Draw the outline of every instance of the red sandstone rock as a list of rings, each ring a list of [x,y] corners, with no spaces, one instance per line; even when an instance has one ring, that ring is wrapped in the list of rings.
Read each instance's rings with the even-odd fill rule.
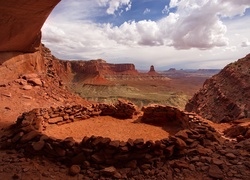
[[[80,61],[60,61],[61,66],[58,66],[57,73],[64,74],[65,74],[64,78],[68,80],[66,81],[72,81],[68,79],[69,74],[74,74],[74,80],[76,80],[79,82],[84,82],[88,84],[105,84],[109,83],[109,82],[106,77],[107,76],[120,75],[138,75],[138,73],[136,69],[135,68],[134,64],[115,64],[107,63],[106,61],[99,59],[100,60]]]
[[[209,169],[209,173],[208,171],[210,177],[218,179],[222,179],[224,177],[223,174],[223,173],[220,168],[216,165],[210,165]]]
[[[76,165],[72,165],[69,170],[69,174],[73,176],[74,176],[80,173],[81,169],[80,166]]]
[[[0,38],[0,52],[8,52],[12,51],[27,52],[32,52],[37,51],[40,45],[41,41],[41,28],[48,16],[52,10],[60,0],[45,0],[41,1],[25,0],[17,0],[19,1],[11,0],[5,1],[1,0],[0,13],[0,27],[1,31]]]
[[[155,70],[153,64],[152,66],[151,64],[150,69],[148,73],[150,75],[159,75]]]

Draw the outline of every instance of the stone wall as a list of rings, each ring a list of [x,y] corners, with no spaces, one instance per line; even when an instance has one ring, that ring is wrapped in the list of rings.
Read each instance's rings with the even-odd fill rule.
[[[215,130],[205,123],[202,123],[198,118],[191,114],[186,114],[192,124],[192,129],[185,129],[180,131],[176,134],[168,138],[155,141],[145,141],[142,139],[130,139],[126,142],[98,136],[84,137],[81,142],[76,142],[73,138],[69,137],[63,140],[49,137],[43,134],[44,128],[54,123],[58,124],[70,122],[98,115],[108,115],[109,113],[113,116],[117,116],[111,109],[123,104],[121,100],[117,105],[108,110],[108,106],[102,104],[98,104],[86,107],[79,105],[68,107],[61,107],[46,109],[34,109],[33,111],[26,113],[19,117],[16,124],[12,128],[10,134],[1,138],[1,148],[6,148],[15,149],[24,153],[29,156],[36,156],[38,155],[47,157],[57,162],[60,162],[71,166],[70,173],[74,174],[75,171],[81,170],[96,169],[100,173],[106,176],[114,178],[125,178],[129,176],[134,176],[135,168],[137,173],[142,173],[148,175],[153,167],[159,166],[167,161],[171,162],[170,166],[174,168],[192,168],[189,164],[179,161],[173,161],[173,159],[187,155],[191,156],[202,153],[205,157],[213,152],[207,146],[213,147],[215,143],[221,142],[220,136]],[[105,107],[103,113],[101,109]],[[117,168],[120,170],[118,174]]]
[[[122,119],[128,119],[133,117],[137,112],[138,114],[138,109],[135,105],[128,101],[122,99],[118,99],[118,104],[107,104],[103,103],[97,104],[93,104],[85,106],[81,105],[55,107],[47,108],[49,109],[43,108],[33,109],[32,111],[23,113],[22,115],[18,117],[17,121],[17,125],[29,123],[33,126],[35,130],[41,131],[45,130],[48,125],[55,124],[60,125],[73,122],[87,119],[94,116],[110,116]]]
[[[141,121],[142,122],[155,125],[162,125],[168,123],[179,126],[183,128],[188,128],[189,126],[189,115],[182,111],[177,108],[168,106],[159,105],[155,104],[157,105],[152,105],[146,106],[142,108],[143,113],[144,113],[142,118]]]

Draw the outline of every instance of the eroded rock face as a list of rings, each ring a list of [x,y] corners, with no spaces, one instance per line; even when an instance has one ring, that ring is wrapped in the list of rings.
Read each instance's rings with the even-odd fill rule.
[[[104,60],[100,59],[96,60],[84,61],[64,61],[60,62],[64,65],[66,71],[67,70],[73,72],[73,73],[93,75],[97,75],[99,74],[104,75],[109,74],[107,75],[114,74],[138,74],[137,70],[135,68],[134,64],[114,64],[108,63]]]
[[[41,0],[37,1],[31,0],[7,0],[9,1],[4,0],[0,0],[0,27],[1,31],[0,38],[0,52],[16,52],[14,51],[23,52],[33,52],[37,51],[40,45],[41,41],[41,28],[50,13],[53,9],[61,0]]]
[[[192,99],[190,99],[186,106],[185,110],[195,112],[204,117],[215,122],[228,122],[237,119],[246,118],[250,118],[250,83],[250,54],[245,57],[235,62],[228,65],[218,74],[209,79],[204,83],[203,87],[200,91],[196,93]]]

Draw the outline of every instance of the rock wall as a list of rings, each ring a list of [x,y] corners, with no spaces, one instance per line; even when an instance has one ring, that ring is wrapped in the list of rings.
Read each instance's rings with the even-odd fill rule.
[[[117,104],[106,104],[102,103],[98,104],[92,104],[84,106],[82,105],[78,105],[62,107],[58,107],[54,108],[52,107],[48,109],[44,108],[39,109],[35,109],[32,111],[23,114],[17,119],[17,124],[26,123],[30,123],[36,130],[41,131],[45,130],[48,125],[55,124],[60,125],[73,122],[87,119],[94,116],[110,116],[115,117],[121,119],[127,119],[131,118],[138,113],[138,108],[133,104],[123,99],[119,99]]]
[[[186,106],[185,110],[195,112],[207,119],[211,120],[215,122],[228,122],[237,119],[250,117],[250,83],[250,54],[245,57],[235,62],[228,65],[218,74],[207,80],[204,84],[202,89],[194,95],[192,99],[190,99]]]
[[[81,61],[64,61],[60,62],[63,63],[66,68],[66,70],[69,69],[74,73],[89,74],[87,75],[95,74],[93,75],[99,74],[103,75],[108,74],[117,74],[121,73],[130,74],[138,74],[137,70],[135,68],[134,64],[115,64],[107,63],[106,61],[99,59],[100,60]]]
[[[158,125],[171,124],[179,126],[184,129],[190,127],[189,124],[189,115],[182,111],[177,108],[168,106],[158,105],[150,105],[142,108],[143,113],[143,117],[141,118],[141,122],[147,123],[149,124]]]
[[[215,130],[207,124],[200,121],[198,117],[193,117],[189,119],[192,124],[192,129],[187,129],[179,131],[175,136],[170,136],[169,138],[156,141],[145,141],[142,139],[130,139],[126,142],[117,140],[112,140],[109,138],[92,136],[83,138],[81,142],[76,142],[73,138],[69,137],[63,140],[49,137],[43,134],[43,130],[38,131],[39,126],[49,125],[53,118],[53,124],[55,119],[66,115],[61,112],[62,108],[65,112],[80,113],[75,111],[79,110],[80,106],[74,106],[70,107],[62,107],[46,109],[35,109],[31,112],[25,114],[17,120],[17,124],[12,127],[10,134],[1,138],[1,148],[13,148],[24,153],[29,156],[45,156],[57,162],[60,162],[71,166],[69,174],[74,175],[78,173],[82,170],[89,172],[91,177],[101,174],[102,177],[106,177],[119,179],[133,177],[139,174],[145,178],[149,178],[157,174],[153,170],[159,169],[157,173],[165,172],[162,178],[169,179],[172,175],[172,169],[187,169],[191,173],[202,164],[194,164],[190,163],[201,156],[207,159],[213,152],[213,147],[219,147],[223,141]],[[189,162],[180,158],[188,156],[191,158]],[[218,177],[218,173],[211,173],[211,176]],[[220,171],[219,177],[223,176],[223,172]],[[50,119],[48,121],[44,120],[46,116]],[[85,107],[89,109],[94,107]],[[162,166],[165,169],[160,170]]]
[[[46,70],[45,63],[45,61],[41,55],[40,51],[33,53],[24,53],[26,54],[15,52],[4,52],[0,53],[0,76],[5,78],[0,78],[0,84],[5,83],[12,80],[16,79],[23,74],[32,73],[37,72],[35,73],[41,74],[45,74]]]
[[[1,31],[0,38],[0,52],[16,52],[14,51],[23,52],[33,52],[37,51],[40,45],[41,41],[41,30],[42,26],[50,13],[53,9],[61,0],[45,0],[41,1],[41,0],[37,1],[29,0],[17,0],[19,1],[11,0],[0,0],[0,27]]]

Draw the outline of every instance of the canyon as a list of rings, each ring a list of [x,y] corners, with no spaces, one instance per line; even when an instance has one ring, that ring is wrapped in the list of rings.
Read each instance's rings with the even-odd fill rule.
[[[139,72],[133,64],[111,64],[101,59],[85,61],[77,60],[73,61],[61,60],[52,55],[51,51],[41,43],[41,27],[53,8],[60,0],[44,1],[21,0],[17,2],[12,1],[1,1],[0,22],[1,31],[0,60],[0,177],[5,179],[178,179],[249,179],[250,159],[249,78],[250,59],[249,55],[227,66],[217,74],[210,77],[211,71],[199,70],[195,73],[172,69],[158,73],[153,65],[145,72]],[[100,102],[100,97],[105,98],[109,102]],[[82,96],[93,98],[90,102]],[[107,91],[116,97],[110,102],[111,95]],[[142,100],[137,105],[139,95]],[[129,100],[137,99],[134,103]],[[159,101],[163,104],[154,104]]]

